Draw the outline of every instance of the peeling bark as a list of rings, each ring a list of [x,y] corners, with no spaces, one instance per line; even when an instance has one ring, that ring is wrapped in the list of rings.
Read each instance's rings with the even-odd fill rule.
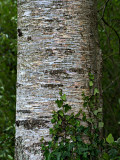
[[[101,56],[98,43],[97,30],[96,3],[96,0],[18,0],[18,53],[17,76],[17,96],[16,119],[16,153],[15,160],[42,160],[42,154],[40,150],[40,140],[43,135],[47,141],[50,139],[49,134],[49,127],[52,126],[50,122],[52,112],[56,107],[54,102],[58,98],[59,88],[67,95],[68,101],[75,113],[81,108],[83,103],[81,94],[84,90],[85,94],[90,94],[88,83],[89,80],[88,73],[91,72],[95,74],[96,84],[100,89],[101,63]]]

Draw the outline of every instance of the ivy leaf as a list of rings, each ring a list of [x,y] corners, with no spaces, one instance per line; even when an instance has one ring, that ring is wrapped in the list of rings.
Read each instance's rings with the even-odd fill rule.
[[[93,112],[95,116],[96,114],[96,117],[99,112],[102,112],[102,108],[98,108],[100,109],[96,110]]]
[[[59,95],[62,96],[62,88],[59,92]]]
[[[75,116],[75,118],[78,118],[82,112],[82,110],[80,110]]]
[[[71,136],[71,139],[74,141],[76,141],[76,137],[75,136]]]
[[[58,114],[54,114],[53,116],[52,114],[53,120],[54,118],[57,122],[58,118]]]
[[[96,117],[98,113],[98,110],[96,110],[93,112]]]
[[[61,152],[54,152],[54,156],[55,154],[57,156],[57,160],[61,160],[60,156],[61,158]]]
[[[70,116],[69,115],[65,115],[66,120],[69,120],[70,118]]]
[[[57,155],[57,160],[60,160],[61,154],[61,152],[58,152]]]
[[[89,78],[90,80],[94,80],[94,75],[90,73],[89,74]]]
[[[60,126],[62,124],[62,120],[59,120],[58,123]]]
[[[59,123],[55,124],[57,125],[54,125],[55,129],[58,129],[59,127]]]
[[[86,119],[86,121],[92,124],[93,120],[91,118],[87,118],[89,119]]]
[[[103,122],[99,122],[98,126],[100,127],[98,128],[103,128],[104,124]]]
[[[112,144],[114,142],[114,138],[111,133],[110,133],[106,139],[106,141],[110,144]]]
[[[94,90],[94,95],[98,94],[99,92],[99,91],[96,87]]]
[[[85,121],[86,121],[86,115],[84,111],[82,114],[83,115],[82,120]]]
[[[77,119],[76,124],[77,127],[80,126],[80,120],[79,122]]]
[[[102,112],[102,108],[100,108],[99,107],[98,112]]]
[[[60,110],[59,109],[58,114],[63,117],[64,114],[62,110]]]
[[[49,130],[50,134],[53,134],[53,128],[50,128]]]
[[[71,108],[72,107],[67,104],[63,106],[65,109],[65,113],[69,111]]]
[[[51,123],[55,123],[57,121],[55,119],[51,119]]]
[[[89,84],[90,87],[94,86],[93,85],[93,81],[90,81]]]
[[[57,107],[61,108],[63,104],[63,101],[62,100],[58,100],[58,99],[54,102],[59,106]]]
[[[66,96],[65,93],[62,97],[61,95],[61,99],[64,101],[66,101]]]

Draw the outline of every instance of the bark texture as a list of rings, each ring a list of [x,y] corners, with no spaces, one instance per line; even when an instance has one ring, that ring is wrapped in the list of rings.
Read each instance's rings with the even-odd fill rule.
[[[18,53],[17,76],[17,97],[16,120],[16,160],[42,160],[42,155],[40,149],[40,140],[43,135],[49,141],[49,127],[51,127],[50,119],[52,112],[56,107],[54,102],[59,96],[59,89],[62,89],[66,95],[69,103],[75,112],[79,110],[82,106],[82,95],[83,90],[86,94],[90,93],[88,83],[89,79],[88,74],[90,71],[96,75],[96,85],[98,85],[99,87],[101,55],[99,49],[97,34],[96,5],[96,0],[18,0]]]

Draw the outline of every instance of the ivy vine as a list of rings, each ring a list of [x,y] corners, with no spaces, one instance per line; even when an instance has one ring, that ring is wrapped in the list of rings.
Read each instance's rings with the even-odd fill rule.
[[[70,105],[66,103],[67,99],[65,94],[62,93],[62,89],[59,93],[60,97],[60,99],[55,101],[56,104],[59,109],[58,111],[53,111],[51,122],[53,126],[54,127],[50,128],[51,141],[47,142],[46,142],[44,138],[41,139],[41,145],[43,153],[44,159],[47,160],[120,160],[120,140],[119,140],[115,142],[113,137],[112,134],[108,134],[110,135],[106,138],[107,139],[101,138],[101,131],[104,125],[102,121],[102,108],[98,106],[99,102],[99,91],[96,87],[95,89],[94,87],[93,94],[89,96],[86,96],[83,92],[82,94],[84,103],[83,104],[83,108],[82,110],[81,108],[77,114],[71,112],[71,107]],[[90,76],[89,74],[90,78],[89,84],[91,90],[92,89],[94,84],[94,77],[91,73]],[[87,115],[85,111],[85,110],[87,110]]]

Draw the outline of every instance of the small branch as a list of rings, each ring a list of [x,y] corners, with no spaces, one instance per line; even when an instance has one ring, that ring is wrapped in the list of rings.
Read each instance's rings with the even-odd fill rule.
[[[111,86],[115,83],[115,81],[119,79],[120,77],[120,76],[117,76],[105,89],[102,91],[104,92]]]
[[[110,0],[107,0],[105,3],[102,16],[101,19],[104,17],[105,12],[107,5]]]
[[[104,23],[115,32],[116,36],[118,37],[119,47],[119,56],[120,54],[120,37],[117,31],[109,24],[108,23],[104,18],[103,16],[102,18],[101,18]]]

